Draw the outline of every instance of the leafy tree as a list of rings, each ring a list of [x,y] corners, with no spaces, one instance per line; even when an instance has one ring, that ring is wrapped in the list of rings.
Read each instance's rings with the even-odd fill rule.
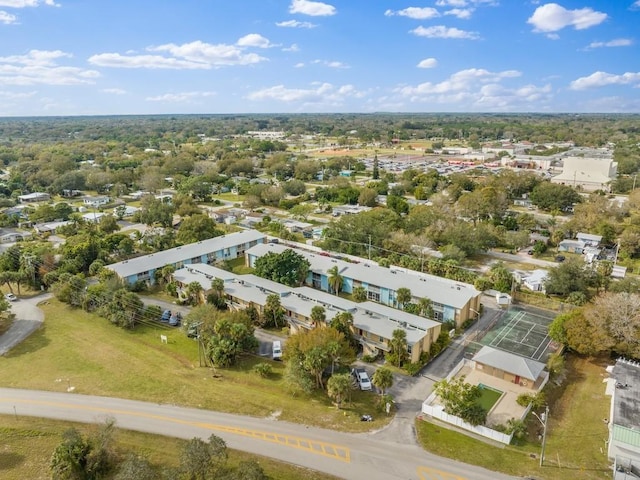
[[[305,222],[309,216],[314,210],[314,206],[309,204],[302,203],[297,205],[290,209],[290,214],[299,219]]]
[[[261,466],[254,460],[246,460],[239,463],[236,470],[231,476],[233,480],[269,480],[269,478],[264,472]]]
[[[362,206],[372,207],[376,206],[378,193],[377,191],[371,188],[363,188],[360,192],[358,199],[358,204]]]
[[[258,345],[250,318],[243,312],[231,312],[225,314],[214,322],[214,330],[211,334],[205,323],[199,331],[201,336],[206,344],[206,350],[211,361],[215,365],[221,367],[227,367],[236,363],[237,359],[241,354],[255,351]]]
[[[206,215],[201,214],[197,214],[183,219],[176,235],[176,241],[182,244],[189,244],[223,235],[225,233],[218,229],[215,221]]]
[[[111,301],[99,309],[100,314],[118,326],[122,327],[133,328],[143,316],[144,304],[135,293],[126,291],[124,288],[116,291]]]
[[[109,234],[114,232],[120,230],[120,226],[118,225],[116,217],[112,215],[103,215],[98,222],[98,230],[103,233]]]
[[[354,287],[352,294],[354,302],[363,302],[367,300],[367,291],[364,287],[360,286]]]
[[[431,299],[427,297],[421,297],[418,302],[418,306],[419,314],[428,318],[433,318],[434,314],[433,303]]]
[[[195,306],[201,304],[201,295],[203,288],[201,284],[197,281],[193,281],[188,284],[185,292],[188,300],[191,305]]]
[[[180,459],[181,468],[185,476],[190,480],[207,480],[220,474],[227,461],[228,455],[226,443],[219,437],[212,434],[207,442],[199,438],[193,438],[186,444],[181,452]]]
[[[340,409],[343,401],[349,394],[352,387],[352,383],[350,375],[347,372],[342,374],[335,374],[331,376],[327,382],[327,392],[330,398],[334,399],[338,409]]]
[[[309,330],[301,330],[290,336],[287,342],[287,346],[283,353],[283,359],[287,364],[288,378],[302,388],[309,388],[309,383],[319,389],[324,388],[323,372],[338,360],[340,364],[349,365],[354,360],[355,353],[342,333],[333,328],[317,328]],[[293,376],[294,372],[297,378]]]
[[[159,475],[148,459],[130,452],[119,466],[118,471],[113,480],[156,480]]]
[[[389,351],[387,354],[388,361],[397,367],[401,367],[403,363],[407,360],[408,356],[406,335],[406,331],[402,329],[397,329],[392,332],[392,337],[389,341]]]
[[[338,266],[334,266],[327,270],[328,276],[328,283],[330,290],[334,292],[336,296],[339,295],[343,285],[344,280],[339,271]]]
[[[578,259],[569,259],[557,267],[549,269],[545,282],[546,293],[566,296],[573,292],[581,292],[588,296],[588,288],[597,284],[595,275],[591,269],[587,269],[582,261]]]
[[[406,199],[400,196],[394,195],[387,195],[387,207],[399,215],[403,214],[407,214],[409,211],[409,205]]]
[[[90,444],[75,428],[71,428],[63,433],[63,440],[55,449],[51,460],[50,467],[53,480],[83,480],[87,478],[86,471],[86,463],[87,457],[91,450]]]
[[[477,402],[481,395],[481,391],[479,387],[465,382],[465,376],[461,376],[450,380],[445,379],[435,383],[434,387],[434,391],[440,399],[444,407],[446,413],[457,416],[474,425],[483,424],[486,420],[486,412]]]
[[[330,327],[342,333],[344,337],[348,341],[350,345],[355,346],[356,344],[352,331],[353,321],[353,316],[351,312],[346,311],[336,314],[330,323]]]
[[[380,367],[374,373],[371,380],[373,384],[380,390],[381,398],[385,395],[386,390],[392,387],[394,381],[392,372],[388,368]]]
[[[174,207],[170,203],[166,203],[159,199],[157,199],[152,195],[147,195],[141,199],[141,210],[134,215],[139,221],[147,225],[151,226],[155,224],[159,224],[164,227],[171,227],[173,219]]]
[[[575,203],[580,203],[582,199],[578,192],[569,186],[547,182],[542,182],[533,188],[530,197],[532,203],[540,208],[548,211],[555,210],[562,210],[572,206]]]
[[[510,293],[512,289],[513,281],[513,276],[511,272],[507,269],[503,262],[496,262],[491,266],[489,270],[488,275],[493,284],[493,288],[501,292]]]
[[[309,270],[310,264],[306,258],[290,248],[279,254],[269,252],[255,261],[255,274],[261,277],[269,279],[292,287],[301,285],[306,278]]]
[[[380,178],[379,165],[379,161],[376,153],[374,157],[373,164],[372,177],[375,181],[376,180]]]

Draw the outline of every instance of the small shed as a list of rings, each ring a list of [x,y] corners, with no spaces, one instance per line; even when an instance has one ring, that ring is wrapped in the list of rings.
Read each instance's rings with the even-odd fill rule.
[[[545,364],[532,359],[509,352],[493,348],[485,345],[472,359],[475,364],[475,369],[480,370],[487,374],[497,378],[534,389],[538,389],[543,383],[547,376],[544,371]]]

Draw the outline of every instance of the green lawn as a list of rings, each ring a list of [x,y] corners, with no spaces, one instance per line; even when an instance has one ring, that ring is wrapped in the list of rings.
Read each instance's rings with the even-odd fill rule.
[[[539,468],[540,442],[535,438],[540,426],[534,418],[529,419],[530,430],[532,434],[529,440],[523,440],[521,445],[497,446],[429,422],[417,419],[416,426],[419,440],[425,449],[433,453],[508,474],[521,477],[529,476],[541,480],[562,480],[569,479],[592,480],[610,478],[611,474],[606,456],[605,441],[607,437],[607,428],[602,419],[607,418],[610,399],[604,395],[604,362],[570,356],[567,362],[566,378],[560,387],[552,383],[546,391],[550,407],[546,452],[544,466]]]
[[[92,432],[93,426],[46,419],[35,419],[28,417],[17,417],[6,415],[0,417],[0,436],[2,440],[2,447],[0,455],[0,471],[3,480],[47,480],[51,478],[49,463],[54,449],[61,441],[61,434],[69,428],[74,427],[86,435]],[[185,441],[180,439],[152,435],[144,433],[122,430],[118,430],[115,435],[116,447],[119,452],[135,451],[144,456],[157,468],[178,466],[179,462],[179,455]],[[265,457],[253,456],[239,451],[229,450],[229,465],[236,465],[241,461],[253,458],[258,461],[269,478],[287,480],[330,480],[336,478],[321,473],[285,463],[281,463]]]
[[[323,392],[311,395],[292,392],[283,378],[284,364],[255,356],[244,357],[236,367],[218,370],[219,375],[214,378],[210,369],[199,367],[197,343],[187,337],[178,329],[169,332],[152,327],[140,326],[133,331],[119,329],[98,316],[74,309],[53,300],[42,307],[46,317],[43,327],[6,355],[0,358],[0,385],[7,387],[63,391],[71,384],[77,393],[101,395],[175,404],[260,417],[276,416],[282,420],[354,432],[379,428],[390,420],[384,416],[375,415],[373,424],[358,421],[362,413],[373,413],[376,396],[370,392],[353,391],[352,402],[339,412]],[[271,362],[273,370],[271,378],[263,379],[251,370],[259,362]],[[159,333],[169,336],[169,343],[165,345],[160,342]]]
[[[502,393],[494,389],[485,386],[481,386],[481,396],[476,402],[482,406],[488,413],[502,395]]]

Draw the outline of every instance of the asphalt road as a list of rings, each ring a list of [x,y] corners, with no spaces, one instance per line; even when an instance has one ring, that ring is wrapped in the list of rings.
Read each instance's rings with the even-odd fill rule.
[[[7,332],[0,336],[0,356],[4,355],[21,342],[41,326],[44,319],[44,314],[37,306],[37,304],[52,297],[49,293],[40,295],[27,299],[20,299],[10,303],[12,313],[16,316],[12,325]]]
[[[224,439],[229,447],[281,460],[331,474],[340,478],[376,480],[505,480],[511,477],[429,454],[416,445],[375,439],[376,434],[348,434],[269,419],[254,418],[168,405],[86,395],[12,389],[0,389],[0,413],[21,416],[32,416],[91,423],[102,421],[111,416],[121,428],[186,439],[195,437],[208,438],[212,433]]]

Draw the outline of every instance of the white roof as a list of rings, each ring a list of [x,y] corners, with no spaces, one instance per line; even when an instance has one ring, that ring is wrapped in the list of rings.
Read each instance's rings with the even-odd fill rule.
[[[590,241],[594,241],[598,242],[602,241],[602,236],[598,235],[591,234],[585,233],[577,233],[576,238],[579,240]]]
[[[471,299],[481,295],[479,291],[472,285],[418,272],[410,273],[396,269],[385,268],[365,262],[358,264],[352,263],[298,249],[294,250],[304,256],[311,264],[310,269],[311,271],[325,274],[332,266],[337,266],[341,275],[352,279],[397,291],[400,288],[409,288],[414,297],[428,297],[434,302],[462,309]],[[246,252],[260,257],[269,252],[281,253],[290,248],[286,245],[276,244],[261,244],[253,247]]]
[[[224,249],[244,244],[250,242],[265,239],[265,235],[255,230],[243,230],[243,231],[229,234],[178,247],[148,255],[138,257],[109,265],[107,267],[123,278],[142,272],[160,268],[166,265],[172,264],[198,257]]]
[[[544,364],[535,360],[512,353],[497,349],[487,346],[483,346],[481,350],[471,359],[475,362],[502,370],[520,377],[535,381],[545,368]]]

